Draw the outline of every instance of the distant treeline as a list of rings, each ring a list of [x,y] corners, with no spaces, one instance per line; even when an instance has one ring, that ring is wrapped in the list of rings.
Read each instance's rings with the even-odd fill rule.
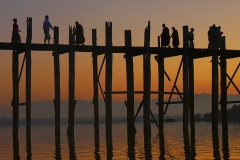
[[[240,122],[240,104],[236,105],[233,105],[233,107],[228,109],[227,113],[228,115],[228,121],[231,122]],[[206,113],[203,118],[204,119],[199,119],[202,120],[207,121],[211,121],[212,119],[212,114],[210,113]],[[221,110],[218,110],[218,120],[221,121]]]

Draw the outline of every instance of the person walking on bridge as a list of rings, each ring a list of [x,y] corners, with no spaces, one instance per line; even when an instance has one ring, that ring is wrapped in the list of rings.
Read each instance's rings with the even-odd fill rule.
[[[190,48],[194,48],[194,35],[193,31],[194,33],[194,28],[191,28],[189,34],[188,33],[189,46]]]
[[[11,39],[12,43],[21,43],[21,38],[19,34],[19,32],[21,32],[19,29],[19,27],[17,23],[17,19],[15,18],[12,20],[14,21],[13,25],[12,36],[12,41]]]
[[[82,26],[77,20],[75,23],[76,27],[75,25],[75,33],[76,39],[75,40],[75,44],[79,45],[80,44],[84,45],[85,40],[83,27]]]
[[[51,28],[52,30],[53,28],[49,20],[49,18],[47,14],[45,17],[45,21],[43,23],[43,28],[45,36],[44,39],[44,44],[46,44],[46,40],[48,40],[48,44],[50,44],[50,41],[51,37],[49,32]]]
[[[178,31],[174,28],[176,27],[172,27],[172,35],[171,36],[172,40],[172,44],[174,48],[178,48],[179,44],[179,40]]]

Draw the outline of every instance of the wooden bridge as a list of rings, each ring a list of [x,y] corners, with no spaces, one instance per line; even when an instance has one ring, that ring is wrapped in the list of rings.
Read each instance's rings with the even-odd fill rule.
[[[144,146],[151,146],[151,116],[154,120],[159,130],[159,134],[160,150],[162,151],[165,145],[164,140],[164,115],[169,104],[179,103],[183,103],[183,124],[184,140],[189,143],[188,131],[189,127],[188,125],[190,120],[191,138],[195,138],[194,101],[194,60],[199,58],[212,57],[212,132],[215,133],[218,129],[218,105],[221,104],[222,118],[222,132],[226,135],[228,131],[227,110],[227,103],[239,103],[240,101],[231,102],[227,101],[227,87],[232,83],[240,95],[240,92],[233,80],[235,74],[237,69],[231,78],[226,72],[227,64],[227,59],[240,57],[240,50],[226,50],[225,41],[225,37],[222,37],[222,44],[220,49],[214,45],[213,49],[203,49],[189,48],[188,35],[189,30],[187,26],[183,26],[183,48],[165,48],[160,45],[160,38],[158,35],[158,47],[150,47],[150,21],[145,30],[144,43],[144,47],[132,46],[130,29],[125,31],[125,46],[112,46],[112,22],[106,22],[106,46],[97,46],[97,33],[96,29],[92,29],[92,45],[75,45],[74,41],[75,35],[72,27],[69,27],[69,44],[65,45],[59,44],[59,28],[54,26],[54,44],[37,44],[31,43],[32,39],[32,18],[27,18],[27,38],[26,43],[19,44],[5,43],[0,43],[0,50],[13,50],[12,59],[13,95],[13,99],[12,103],[13,109],[13,135],[17,136],[18,134],[19,105],[26,105],[27,136],[31,136],[31,51],[51,51],[54,59],[54,75],[55,95],[54,99],[55,119],[55,135],[60,137],[60,64],[59,59],[61,54],[69,53],[69,108],[68,135],[74,134],[74,116],[76,100],[75,99],[75,52],[88,52],[92,54],[93,74],[94,98],[93,97],[94,114],[95,147],[99,149],[99,115],[98,110],[99,88],[101,92],[106,106],[106,129],[107,149],[112,150],[112,94],[126,94],[127,96],[125,103],[127,110],[127,121],[128,143],[130,144],[135,137],[136,130],[134,124],[134,122],[142,106],[143,108],[144,130]],[[112,59],[114,54],[121,54],[125,54],[126,63],[127,91],[112,91],[112,67],[113,63]],[[167,92],[164,89],[164,79],[167,74],[164,67],[164,59],[175,56],[183,56],[171,91]],[[134,91],[134,81],[133,58],[136,56],[143,56],[143,80],[144,84],[143,91]],[[151,91],[151,57],[153,54],[158,65],[158,91]],[[19,102],[19,83],[22,73],[24,63],[26,63],[26,102]],[[153,116],[150,105],[151,94],[158,94],[158,101],[159,115],[158,120]],[[143,94],[143,99],[137,111],[134,111],[134,94]],[[182,67],[183,73],[183,90],[181,93],[176,84]],[[105,62],[105,91],[102,87],[99,81],[99,77],[103,68]],[[220,66],[221,89],[221,100],[218,99],[219,85],[218,66]],[[23,63],[19,74],[19,54],[25,53]],[[177,94],[182,100],[178,102],[171,102],[171,98],[173,94]],[[99,70],[98,65],[98,55],[105,54]],[[164,94],[170,94],[169,101],[164,101]],[[229,79],[229,83],[227,86],[227,79]],[[163,106],[167,104],[166,108]],[[31,140],[27,138],[27,141]]]

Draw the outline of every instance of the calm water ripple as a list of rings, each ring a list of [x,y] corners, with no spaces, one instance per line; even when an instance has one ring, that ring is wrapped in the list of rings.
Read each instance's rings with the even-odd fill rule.
[[[25,126],[20,126],[18,138],[19,140],[19,146],[15,146],[15,148],[19,149],[19,155],[21,159],[45,160],[60,159],[65,160],[69,159],[92,160],[108,159],[119,160],[127,159],[134,160],[141,160],[147,157],[147,159],[158,160],[161,156],[168,160],[184,159],[188,156],[191,156],[191,159],[203,160],[212,159],[240,159],[240,123],[229,123],[229,134],[222,134],[221,124],[219,124],[219,129],[218,133],[212,135],[211,128],[211,123],[201,122],[196,122],[196,127],[195,138],[191,143],[191,134],[187,133],[183,134],[182,129],[182,122],[177,122],[173,123],[165,123],[164,134],[165,147],[162,155],[159,148],[159,136],[157,127],[152,124],[152,132],[150,142],[146,141],[149,146],[144,146],[143,123],[137,123],[135,124],[137,131],[135,138],[127,140],[126,124],[122,123],[113,123],[112,143],[113,147],[110,151],[107,150],[105,132],[105,124],[100,124],[100,144],[99,149],[95,149],[94,144],[94,131],[93,124],[75,124],[75,136],[68,137],[66,133],[67,129],[67,125],[61,125],[61,136],[57,138],[55,143],[54,126],[52,125],[46,125],[32,126],[31,145],[27,146],[26,141]],[[0,150],[1,160],[6,160],[13,159],[13,148],[12,127],[0,127],[0,138],[1,136]],[[27,147],[30,147],[31,153],[27,153]],[[183,140],[184,137],[188,139]]]

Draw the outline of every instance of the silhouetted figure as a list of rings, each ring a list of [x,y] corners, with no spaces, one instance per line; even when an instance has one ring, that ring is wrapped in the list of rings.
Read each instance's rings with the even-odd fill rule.
[[[165,46],[171,47],[169,46],[170,42],[170,36],[168,26],[167,28],[165,24],[162,24],[163,29],[161,35],[161,42],[163,47],[167,47]]]
[[[221,28],[219,25],[217,28],[215,24],[213,24],[209,29],[208,34],[208,38],[209,42],[208,47],[210,49],[219,49],[221,47],[222,41],[222,36],[223,32],[221,32]]]
[[[193,31],[194,33],[194,28],[191,28],[189,34],[188,33],[189,46],[190,48],[194,48],[194,35]]]
[[[84,45],[85,40],[83,28],[81,24],[80,25],[78,21],[76,21],[75,24],[76,25],[75,29],[75,33],[76,37],[75,44],[79,45],[80,44]]]
[[[44,44],[46,44],[46,40],[48,40],[48,44],[50,44],[50,41],[51,37],[49,32],[51,28],[52,30],[53,28],[49,20],[49,18],[47,14],[45,17],[45,21],[43,23],[43,28],[45,36],[44,39]]]
[[[211,26],[209,27],[208,36],[208,41],[209,41],[208,45],[208,49],[212,49],[212,45],[213,39],[212,40],[213,36],[213,26]]]
[[[217,29],[216,31],[217,35],[216,39],[217,38],[218,49],[219,48],[221,47],[222,36],[223,32],[221,32],[221,26],[219,26],[215,29]]]
[[[171,36],[172,40],[172,44],[174,48],[178,48],[179,44],[179,40],[178,31],[174,28],[176,27],[172,27],[172,35]]]
[[[13,25],[12,36],[12,41],[11,39],[12,43],[21,43],[21,38],[19,34],[19,32],[21,32],[19,29],[19,27],[17,23],[17,19],[15,18],[12,20],[14,21]]]

